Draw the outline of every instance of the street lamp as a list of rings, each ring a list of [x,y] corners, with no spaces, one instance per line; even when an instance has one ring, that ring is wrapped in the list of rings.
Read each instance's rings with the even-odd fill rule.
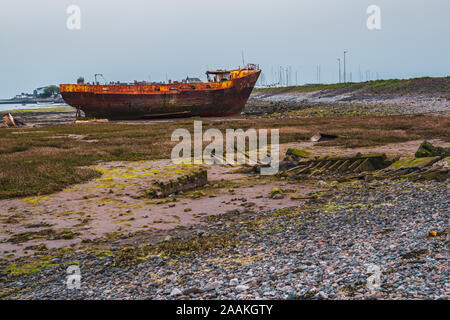
[[[341,59],[340,58],[336,59],[338,60],[339,66],[339,83],[341,83]]]
[[[346,83],[346,55],[347,51],[344,51],[344,83]]]

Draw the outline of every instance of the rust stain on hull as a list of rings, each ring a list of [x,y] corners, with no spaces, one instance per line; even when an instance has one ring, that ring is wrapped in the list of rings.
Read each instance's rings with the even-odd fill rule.
[[[239,114],[243,109],[261,72],[255,67],[246,67],[248,68],[228,71],[207,71],[208,76],[214,74],[215,81],[193,83],[145,84],[124,85],[120,84],[99,85],[91,84],[60,84],[60,90],[63,98],[67,104],[80,109],[89,117],[116,119],[137,119],[149,117],[202,116],[226,116]]]

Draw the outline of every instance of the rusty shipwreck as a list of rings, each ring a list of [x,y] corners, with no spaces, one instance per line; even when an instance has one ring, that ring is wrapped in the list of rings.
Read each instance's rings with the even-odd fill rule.
[[[157,83],[137,82],[130,84],[117,83],[101,84],[96,81],[92,84],[85,84],[81,77],[77,84],[60,84],[60,90],[61,94],[66,103],[84,112],[87,117],[115,119],[136,119],[157,117],[214,116],[226,116],[238,114],[242,111],[256,83],[261,72],[258,65],[250,64],[243,68],[232,70],[226,70],[206,71],[208,82],[202,82],[198,79],[188,78],[180,82]]]

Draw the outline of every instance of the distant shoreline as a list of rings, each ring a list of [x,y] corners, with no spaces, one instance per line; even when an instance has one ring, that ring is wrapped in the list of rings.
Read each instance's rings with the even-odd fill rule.
[[[41,104],[33,103],[22,105],[23,104],[19,104],[15,103],[17,104],[6,104],[0,105],[0,113],[13,112],[21,110],[34,110],[59,107],[69,107],[67,104],[63,103],[55,103]]]

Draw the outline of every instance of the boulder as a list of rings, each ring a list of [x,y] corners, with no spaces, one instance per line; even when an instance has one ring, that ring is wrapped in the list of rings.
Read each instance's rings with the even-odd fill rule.
[[[415,155],[416,158],[433,157],[437,156],[442,157],[450,156],[450,148],[436,147],[432,145],[432,144],[425,140],[419,147]]]
[[[284,198],[284,194],[282,190],[278,188],[275,188],[271,190],[270,194],[270,198],[276,199],[280,199]]]

